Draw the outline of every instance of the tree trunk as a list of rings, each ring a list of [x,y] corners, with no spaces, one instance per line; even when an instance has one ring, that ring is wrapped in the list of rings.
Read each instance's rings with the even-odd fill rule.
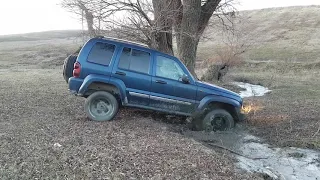
[[[208,24],[209,20],[213,13],[216,9],[221,0],[207,0],[202,5],[200,0],[183,0],[183,6],[180,0],[172,0],[175,2],[174,4],[176,15],[174,18],[175,25],[174,26],[177,33],[177,38],[178,54],[180,58],[185,64],[191,73],[196,76],[195,72],[195,68],[197,49],[199,43],[200,37],[203,33]]]
[[[79,1],[78,4],[79,2],[78,6],[81,10],[85,12],[85,16],[87,24],[87,26],[90,38],[91,37],[95,37],[96,35],[96,33],[93,25],[94,23],[94,17],[92,13],[83,3]]]
[[[180,47],[180,38],[181,26],[183,14],[183,6],[181,0],[172,0],[173,2],[173,25],[175,33],[177,47]],[[176,50],[178,51],[177,54],[181,54],[179,52],[179,48]]]
[[[196,75],[194,69],[195,67],[196,53],[199,40],[198,29],[200,16],[201,14],[201,1],[197,0],[184,0],[183,15],[181,23],[180,40],[179,46],[178,49],[180,59],[182,60],[189,70],[193,75]]]
[[[157,49],[159,51],[172,55],[174,55],[172,43],[172,34],[170,33],[157,32],[153,32],[151,35],[151,48]]]
[[[85,11],[85,13],[87,24],[89,35],[91,37],[95,37],[96,35],[95,28],[94,30],[93,23],[94,23],[93,20],[94,18],[91,12],[87,11]]]
[[[172,36],[172,29],[173,23],[171,18],[168,18],[172,12],[172,6],[168,6],[169,0],[160,0],[162,1],[157,0],[153,0],[154,14],[155,23],[151,35],[151,46],[156,49],[162,52],[173,55]]]

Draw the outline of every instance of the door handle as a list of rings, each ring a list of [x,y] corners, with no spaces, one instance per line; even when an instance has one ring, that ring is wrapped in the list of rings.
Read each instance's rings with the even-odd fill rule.
[[[115,74],[122,75],[122,76],[126,76],[126,73],[118,71],[117,70]]]
[[[167,82],[165,81],[160,80],[156,80],[155,82],[161,84],[167,84]]]

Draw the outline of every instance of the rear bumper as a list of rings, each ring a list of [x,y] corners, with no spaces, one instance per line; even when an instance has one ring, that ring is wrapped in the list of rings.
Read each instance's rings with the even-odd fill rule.
[[[80,88],[83,83],[83,79],[81,79],[72,77],[70,78],[69,78],[68,82],[69,88],[69,92],[74,95],[83,96],[80,94],[78,94]]]

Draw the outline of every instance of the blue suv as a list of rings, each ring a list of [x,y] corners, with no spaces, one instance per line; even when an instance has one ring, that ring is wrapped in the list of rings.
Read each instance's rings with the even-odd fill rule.
[[[171,114],[186,116],[191,116],[196,129],[209,131],[214,130],[226,130],[232,128],[235,122],[244,119],[241,110],[243,100],[238,94],[220,87],[207,83],[196,80],[181,61],[175,57],[149,48],[147,46],[132,42],[111,38],[99,37],[90,39],[82,48],[78,55],[69,56],[66,60],[64,66],[64,76],[69,85],[69,89],[72,94],[86,98],[85,107],[85,112],[90,119],[96,121],[107,121],[112,120],[117,113],[120,106],[125,106],[159,111]]]

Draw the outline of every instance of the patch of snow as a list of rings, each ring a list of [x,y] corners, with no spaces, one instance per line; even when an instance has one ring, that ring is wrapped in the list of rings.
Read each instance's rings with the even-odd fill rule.
[[[244,91],[240,91],[240,96],[244,98],[244,97],[261,96],[262,96],[271,91],[267,88],[259,85],[255,85],[248,83],[238,82],[234,82],[232,83],[244,89],[247,89]]]
[[[58,143],[54,143],[54,147],[62,147],[62,145]]]

